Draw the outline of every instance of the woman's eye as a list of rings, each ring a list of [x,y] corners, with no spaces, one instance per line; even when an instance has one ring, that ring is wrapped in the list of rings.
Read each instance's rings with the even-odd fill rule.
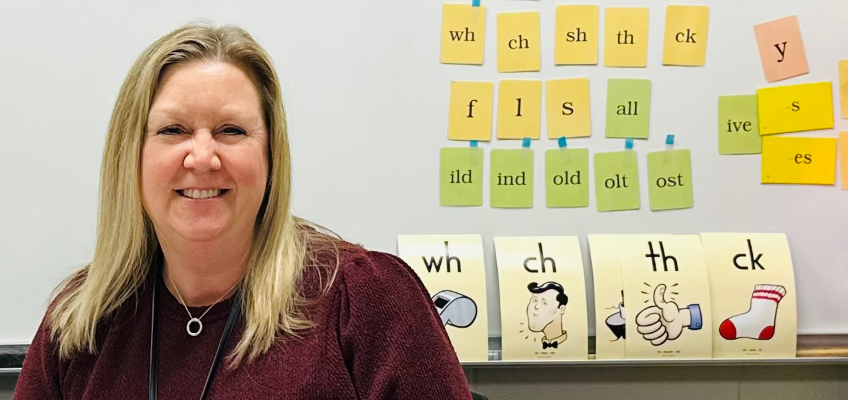
[[[244,135],[246,132],[244,130],[234,127],[227,127],[222,130],[223,133],[230,135]]]
[[[182,130],[178,127],[169,127],[163,129],[159,131],[159,134],[170,135],[178,135],[182,133]]]

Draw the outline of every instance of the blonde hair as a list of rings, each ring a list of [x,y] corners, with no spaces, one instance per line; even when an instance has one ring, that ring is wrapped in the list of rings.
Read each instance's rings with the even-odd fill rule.
[[[257,216],[252,245],[241,288],[245,325],[243,336],[230,355],[231,366],[252,361],[272,347],[279,334],[293,335],[311,326],[303,307],[306,301],[298,288],[307,265],[327,264],[327,253],[334,255],[335,268],[331,268],[325,289],[331,284],[338,266],[338,250],[345,242],[320,232],[290,213],[291,183],[289,143],[278,78],[270,57],[245,30],[232,26],[217,27],[207,21],[186,25],[158,39],[143,52],[131,68],[120,90],[110,121],[101,168],[99,206],[95,252],[91,263],[71,276],[56,289],[57,296],[47,314],[52,338],[57,341],[60,357],[67,358],[78,352],[97,353],[96,335],[99,324],[145,285],[160,249],[152,224],[142,205],[139,167],[148,115],[161,75],[172,65],[196,61],[223,61],[239,67],[251,77],[259,92],[268,134],[269,176],[264,200]]]

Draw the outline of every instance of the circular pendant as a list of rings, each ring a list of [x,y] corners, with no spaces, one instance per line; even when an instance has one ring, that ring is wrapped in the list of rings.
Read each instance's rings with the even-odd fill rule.
[[[188,321],[188,322],[186,326],[187,333],[191,336],[195,337],[199,335],[201,332],[203,328],[202,322],[197,318],[193,318]],[[196,331],[192,331],[192,323],[196,323],[197,327]]]

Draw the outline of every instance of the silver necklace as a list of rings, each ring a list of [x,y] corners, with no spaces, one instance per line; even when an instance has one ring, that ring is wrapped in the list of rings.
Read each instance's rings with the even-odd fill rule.
[[[206,309],[203,314],[196,318],[192,315],[181,296],[181,295],[176,285],[169,275],[168,278],[171,284],[174,288],[181,303],[184,307],[190,318],[186,325],[186,330],[189,335],[193,337],[197,336],[202,332],[203,326],[201,320],[211,309],[215,305],[219,302],[241,282],[238,281],[216,301]],[[197,329],[195,332],[191,328],[193,323],[197,325]]]

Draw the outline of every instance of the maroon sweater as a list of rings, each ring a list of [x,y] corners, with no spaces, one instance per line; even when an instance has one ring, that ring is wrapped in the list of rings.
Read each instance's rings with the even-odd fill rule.
[[[427,292],[413,271],[399,258],[383,253],[355,249],[342,251],[339,273],[329,291],[316,299],[310,309],[310,317],[315,326],[300,337],[282,339],[253,363],[230,369],[221,364],[208,399],[470,399],[470,391],[463,371]],[[68,360],[60,360],[44,322],[39,328],[25,359],[15,394],[16,399],[147,399],[150,345],[151,289],[148,284],[138,295],[138,301],[130,299],[101,327],[98,355],[80,354]],[[216,304],[202,320],[204,327],[200,336],[192,337],[187,334],[185,326],[189,318],[183,306],[165,289],[160,276],[159,313],[159,398],[163,400],[199,398],[234,298]],[[232,349],[241,337],[243,324],[237,323],[227,349]],[[207,307],[191,308],[193,316],[199,316]],[[304,282],[316,281],[308,275]]]

